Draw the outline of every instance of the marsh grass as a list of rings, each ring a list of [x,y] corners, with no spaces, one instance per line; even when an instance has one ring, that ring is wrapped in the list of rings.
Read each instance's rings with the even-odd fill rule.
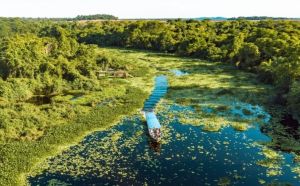
[[[269,118],[268,114],[260,107],[256,110],[252,108],[252,105],[260,104],[261,105],[267,104],[268,92],[272,91],[272,87],[261,84],[257,84],[255,79],[249,80],[249,78],[254,78],[252,74],[237,72],[230,68],[226,68],[226,66],[218,63],[212,64],[207,62],[194,60],[192,64],[185,64],[180,68],[184,68],[190,74],[177,78],[171,78],[170,83],[170,91],[167,98],[174,101],[174,102],[183,106],[191,106],[195,109],[195,113],[191,114],[178,114],[182,116],[179,120],[183,123],[203,126],[203,130],[215,132],[226,126],[231,126],[238,131],[242,131],[246,130],[254,124],[258,123],[262,124],[266,122],[262,119]],[[246,78],[241,78],[241,76],[246,76]]]
[[[5,144],[0,144],[1,148],[0,152],[2,156],[0,167],[2,171],[0,175],[1,184],[6,185],[24,185],[25,177],[24,173],[32,172],[34,166],[45,158],[55,154],[62,149],[60,148],[64,145],[74,144],[74,142],[78,142],[89,132],[96,130],[103,130],[112,125],[119,120],[121,116],[128,115],[137,111],[137,109],[142,107],[143,100],[146,98],[146,94],[139,89],[132,87],[127,87],[127,91],[125,95],[122,96],[118,99],[126,100],[126,104],[120,104],[110,107],[109,106],[97,107],[85,115],[79,116],[73,121],[67,124],[61,125],[48,129],[44,135],[38,141],[26,141],[22,142],[18,141],[12,142]],[[21,178],[20,175],[24,175]]]
[[[271,117],[265,112],[263,107],[268,105],[268,97],[274,92],[272,87],[258,82],[256,76],[251,73],[243,72],[239,71],[232,66],[217,62],[209,62],[197,59],[185,58],[179,58],[171,54],[160,54],[152,52],[148,54],[138,51],[134,53],[125,53],[129,56],[146,62],[151,63],[151,67],[156,69],[160,73],[166,74],[169,78],[170,86],[166,99],[173,103],[185,106],[192,106],[193,112],[181,112],[173,114],[178,116],[180,121],[183,123],[203,126],[203,130],[213,131],[217,131],[226,126],[230,126],[239,131],[246,130],[254,124],[264,124]],[[178,69],[188,73],[183,76],[176,76],[169,70]],[[252,110],[252,106],[258,105],[262,106]]]

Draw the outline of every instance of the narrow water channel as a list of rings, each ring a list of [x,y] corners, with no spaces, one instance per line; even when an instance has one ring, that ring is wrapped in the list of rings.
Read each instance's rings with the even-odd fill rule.
[[[167,81],[167,77],[162,75],[161,76],[157,76],[155,79],[155,86],[149,98],[145,101],[143,109],[143,111],[148,111],[152,112],[153,111],[160,100],[167,92],[168,83]]]
[[[44,165],[44,171],[34,177],[29,177],[30,185],[225,185],[260,185],[278,182],[299,185],[299,179],[296,174],[291,171],[293,166],[293,157],[289,154],[282,153],[275,159],[269,160],[275,165],[272,169],[262,166],[257,163],[267,161],[269,157],[262,151],[267,151],[260,143],[271,139],[260,132],[259,126],[252,127],[244,131],[237,131],[230,127],[223,128],[218,132],[206,132],[201,126],[197,126],[181,121],[179,115],[196,112],[194,108],[188,105],[184,106],[164,99],[159,106],[158,118],[162,125],[163,136],[160,143],[152,143],[147,134],[147,127],[145,121],[139,114],[125,119],[113,128],[106,131],[96,132],[88,136],[79,144],[72,147],[56,157],[48,160]],[[243,103],[235,103],[225,113],[220,111],[220,115],[224,114],[251,119],[255,122],[260,119],[267,124],[271,117],[262,107]],[[251,107],[252,116],[241,112],[241,107]],[[203,107],[202,112],[212,112],[207,108]]]

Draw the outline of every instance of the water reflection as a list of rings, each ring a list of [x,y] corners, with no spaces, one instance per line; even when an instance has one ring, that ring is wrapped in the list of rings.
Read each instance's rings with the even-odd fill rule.
[[[284,115],[281,121],[281,123],[285,128],[285,132],[288,134],[292,135],[293,138],[297,140],[299,140],[300,139],[299,126],[299,122],[295,119],[294,119],[292,115],[288,114],[286,115]]]
[[[181,76],[188,75],[188,73],[178,69],[171,69],[173,70],[169,70],[176,76]]]
[[[154,150],[153,151],[158,153],[159,154],[160,154],[161,148],[161,143],[150,139],[149,141],[149,145],[150,149]]]

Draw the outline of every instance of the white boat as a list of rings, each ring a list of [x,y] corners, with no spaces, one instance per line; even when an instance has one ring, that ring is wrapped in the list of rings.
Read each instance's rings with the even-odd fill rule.
[[[151,95],[146,101],[143,108],[142,113],[147,123],[148,129],[149,134],[152,139],[157,142],[159,141],[162,135],[161,130],[161,126],[154,112],[154,110],[156,106],[160,100],[167,92],[167,90],[168,84],[166,76],[157,76],[155,80],[155,87]]]
[[[161,126],[154,112],[147,112],[146,110],[145,114],[146,122],[147,122],[148,130],[150,136],[153,140],[158,141],[161,139]]]

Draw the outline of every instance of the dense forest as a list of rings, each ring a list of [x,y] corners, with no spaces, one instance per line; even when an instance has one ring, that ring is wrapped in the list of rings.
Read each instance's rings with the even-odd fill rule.
[[[203,20],[220,21],[224,21],[243,20],[257,21],[266,20],[290,20],[299,21],[300,19],[300,18],[296,18],[280,17],[276,17],[260,16],[250,16],[246,17],[240,16],[242,17],[229,17],[231,18],[223,17],[205,17],[193,18],[196,20]]]
[[[120,69],[125,68],[116,61],[106,56],[102,56],[94,52],[95,47],[88,44],[96,44],[100,46],[111,46],[150,50],[178,54],[176,55],[198,58],[212,61],[219,61],[232,64],[238,69],[257,73],[261,81],[275,85],[277,89],[277,96],[270,99],[276,104],[284,105],[299,120],[300,105],[300,22],[267,20],[258,22],[242,20],[217,22],[188,20],[152,21],[144,21],[92,22],[86,23],[41,21],[6,18],[2,18],[0,26],[0,36],[1,40],[0,63],[1,86],[0,96],[4,99],[24,100],[28,99],[33,95],[52,95],[63,91],[61,87],[77,89],[81,86],[94,87],[96,72],[105,68],[115,67]]]
[[[99,19],[112,20],[116,20],[119,18],[117,17],[112,15],[104,14],[97,14],[93,15],[80,15],[73,19],[76,20],[95,20]]]
[[[58,149],[52,147],[73,142],[85,133],[99,127],[108,126],[122,115],[127,115],[141,107],[145,97],[145,92],[132,86],[127,82],[121,82],[116,78],[104,77],[100,76],[103,71],[111,71],[109,75],[123,77],[129,73],[133,77],[145,76],[148,72],[144,68],[101,50],[95,45],[89,45],[79,42],[77,36],[77,25],[71,22],[12,18],[0,18],[0,125],[0,185],[23,185],[24,179],[19,180],[22,173],[29,171],[39,158],[55,153]],[[84,95],[84,99],[76,100]],[[95,107],[101,103],[102,107]]]
[[[168,22],[150,21],[124,22],[113,22],[91,23],[83,25],[78,25],[78,40],[85,43],[94,44],[101,46],[112,46],[151,50],[163,52],[174,53],[178,55],[199,58],[211,61],[219,61],[235,65],[237,69],[249,71],[259,74],[260,80],[267,83],[274,84],[277,88],[278,96],[273,98],[273,103],[285,105],[299,120],[300,106],[300,23],[291,21],[281,21],[267,20],[258,22],[242,20],[217,22],[187,20],[189,21],[173,20]]]
[[[276,17],[260,16],[251,16],[249,17],[234,17],[226,19],[228,20],[241,20],[239,19],[248,20],[295,20],[299,21],[300,19],[298,18],[294,18],[280,17]]]
[[[24,103],[50,100],[54,96],[65,94],[76,94],[71,91],[98,91],[103,88],[103,84],[100,84],[98,80],[99,72],[109,69],[114,70],[124,70],[128,68],[129,64],[125,61],[98,51],[96,46],[83,44],[78,42],[76,33],[73,31],[76,25],[72,23],[56,23],[48,21],[27,21],[20,19],[3,19],[0,29],[0,97],[0,102],[3,110],[0,115],[1,119],[0,136],[0,141],[27,139],[34,139],[39,137],[41,132],[50,122],[49,118],[63,119],[61,117],[69,112],[71,108],[67,107],[63,104],[52,109],[53,115],[49,114],[49,110],[37,110],[33,107],[29,107]],[[16,116],[11,112],[23,111],[35,110],[26,116],[17,114]],[[82,108],[74,109],[72,111],[75,115],[83,112]],[[60,117],[56,116],[57,109],[60,109]],[[66,118],[72,117],[71,112]],[[15,124],[10,124],[13,119]]]

